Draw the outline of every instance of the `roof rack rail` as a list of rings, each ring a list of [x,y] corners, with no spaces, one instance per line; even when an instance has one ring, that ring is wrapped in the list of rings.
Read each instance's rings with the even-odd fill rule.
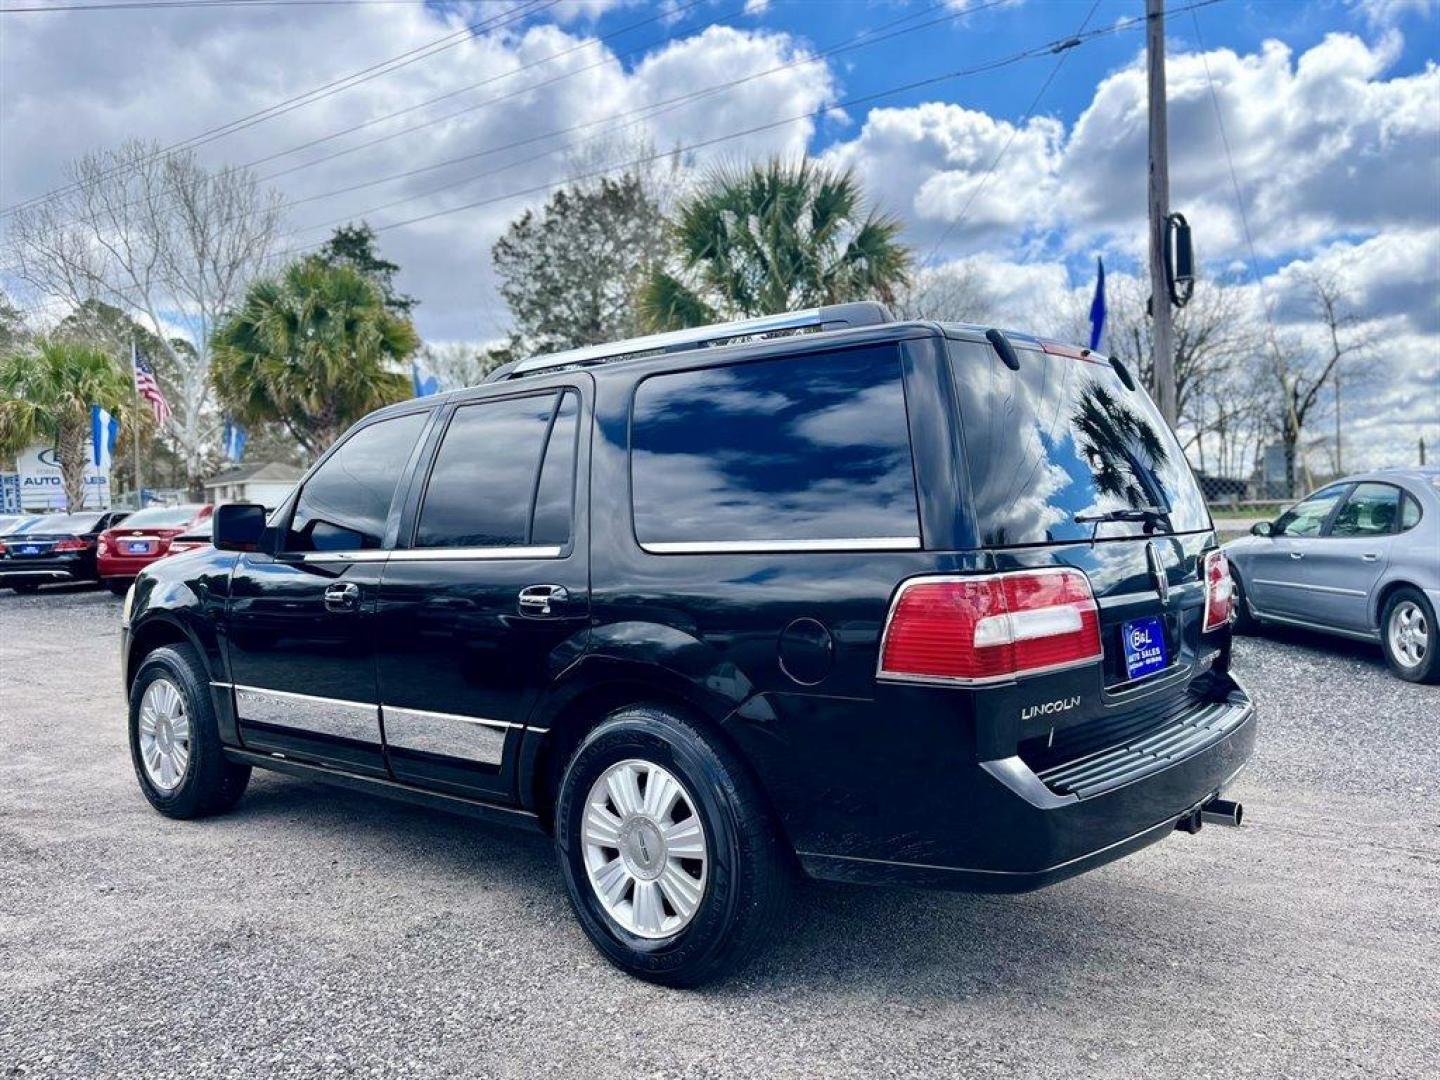
[[[501,367],[487,377],[486,382],[510,379],[567,368],[591,366],[727,344],[744,339],[876,325],[893,321],[893,316],[883,304],[871,300],[826,306],[776,315],[674,331],[532,357]]]

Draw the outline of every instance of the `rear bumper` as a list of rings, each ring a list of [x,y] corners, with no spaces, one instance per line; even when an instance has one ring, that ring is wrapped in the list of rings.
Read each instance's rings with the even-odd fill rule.
[[[1178,820],[1225,789],[1244,766],[1253,749],[1257,730],[1257,712],[1246,691],[1227,677],[1228,691],[1212,701],[1197,701],[1143,734],[1037,772],[1019,756],[981,763],[969,809],[985,808],[982,820],[957,823],[952,836],[927,838],[927,851],[954,853],[955,860],[914,860],[804,851],[797,852],[805,872],[817,878],[874,884],[895,884],[989,892],[1024,892],[1052,884],[1114,860],[1169,836]],[[1003,838],[1003,843],[974,843],[976,833]]]
[[[94,564],[83,558],[83,552],[72,556],[61,556],[0,561],[0,585],[95,580]]]
[[[98,575],[103,578],[133,578],[162,555],[156,554],[139,556],[119,556],[109,555],[98,557]]]

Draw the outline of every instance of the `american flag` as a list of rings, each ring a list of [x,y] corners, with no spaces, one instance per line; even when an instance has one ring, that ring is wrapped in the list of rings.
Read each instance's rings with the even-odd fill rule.
[[[150,403],[155,422],[162,426],[167,423],[171,415],[171,410],[155,376],[153,368],[142,352],[132,343],[132,361],[134,384],[137,395]]]

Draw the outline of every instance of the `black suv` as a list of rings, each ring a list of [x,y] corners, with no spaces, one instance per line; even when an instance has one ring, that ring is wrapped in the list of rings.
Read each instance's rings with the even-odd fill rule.
[[[161,813],[184,818],[228,809],[258,766],[551,833],[576,914],[598,948],[619,967],[656,981],[690,985],[734,965],[773,928],[795,871],[817,878],[999,891],[1028,890],[1091,869],[1209,817],[1238,821],[1239,807],[1217,797],[1245,763],[1255,739],[1255,710],[1230,671],[1230,577],[1201,494],[1172,433],[1124,367],[1084,349],[973,326],[893,321],[879,304],[853,304],[537,357],[500,369],[484,385],[382,409],[348,431],[268,520],[259,506],[221,506],[211,549],[165,559],[144,570],[126,601],[123,653],[134,767],[145,795]]]

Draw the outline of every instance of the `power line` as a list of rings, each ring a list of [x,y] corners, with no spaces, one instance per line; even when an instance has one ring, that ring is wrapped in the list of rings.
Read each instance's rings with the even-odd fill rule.
[[[1004,144],[970,194],[957,217],[949,222],[932,246],[925,260],[926,264],[933,263],[942,245],[956,227],[965,220],[971,207],[1008,151],[1021,130],[1029,121],[1068,57],[1070,49],[1081,43],[1079,35],[1083,34],[1098,7],[1100,0],[1094,0],[1074,37],[1056,43],[1054,50],[1057,54],[1056,63],[1032,99],[1023,116],[1012,129]]]
[[[815,63],[854,49],[867,48],[884,41],[955,19],[957,15],[940,2],[880,25],[825,49],[760,71],[598,119],[484,148],[451,158],[365,181],[323,193],[290,200],[291,206],[315,201],[405,178],[605,124],[628,117],[650,118],[684,104],[727,91],[741,85],[810,63]],[[271,180],[377,144],[385,139],[405,134],[437,122],[431,120],[351,148],[260,178]],[[900,24],[941,8],[946,9],[946,14],[916,25],[894,29]],[[464,112],[514,96],[510,94],[446,115],[438,120],[450,119]],[[990,0],[983,5],[967,10],[965,15],[1004,3],[1010,0]],[[528,158],[505,165],[506,169],[537,159]],[[548,84],[542,83],[514,92],[522,93]],[[493,174],[481,173],[468,178],[464,182]]]
[[[651,153],[629,161],[615,163],[564,179],[421,214],[411,218],[373,227],[377,233],[410,226],[445,216],[551,190],[566,183],[598,178],[618,170],[642,167],[675,153],[685,153],[806,120],[818,119],[837,108],[848,108],[944,82],[997,70],[1025,60],[1053,53],[1057,45],[1068,42],[1072,48],[1096,38],[1120,32],[1144,23],[1145,16],[1122,19],[1110,25],[1076,35],[1072,38],[1054,41],[976,65],[958,69],[851,98],[813,110],[691,143],[667,151]],[[271,258],[280,258],[304,252],[318,245],[304,245],[276,252]],[[1221,2],[1221,0],[1195,0],[1177,11],[1184,12]],[[363,217],[374,210],[367,210],[347,217]]]
[[[145,158],[146,162],[207,143],[344,91],[362,83],[387,74],[457,45],[482,30],[503,27],[557,6],[563,0],[526,0],[522,7],[471,24],[412,49],[355,71],[305,92],[161,148]],[[0,210],[0,215],[10,214],[19,209],[48,200],[75,189],[79,184],[71,183]],[[102,179],[133,167],[127,164],[103,174]]]

